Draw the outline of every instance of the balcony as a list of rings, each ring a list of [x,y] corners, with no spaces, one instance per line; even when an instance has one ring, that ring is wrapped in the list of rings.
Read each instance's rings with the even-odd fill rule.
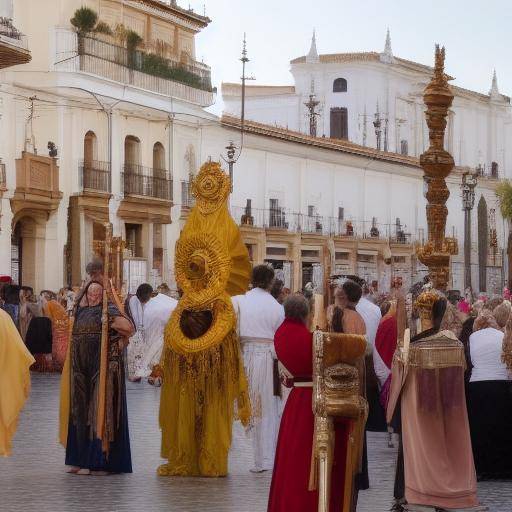
[[[81,185],[81,189],[84,191],[90,191],[110,194],[111,190],[111,180],[110,163],[101,161],[81,161],[79,166]]]
[[[172,180],[169,173],[165,170],[145,167],[137,164],[124,164],[121,178],[124,195],[137,196],[158,199],[168,201],[172,201]]]
[[[35,211],[49,215],[58,209],[62,194],[59,189],[59,168],[56,163],[56,159],[51,157],[41,156],[26,152],[22,152],[22,157],[16,160],[16,188],[13,196],[11,199],[11,206],[14,216],[25,210]]]
[[[181,210],[182,216],[185,216],[195,204],[195,199],[192,194],[190,182],[182,179],[181,184]]]
[[[32,58],[28,49],[27,38],[14,27],[11,20],[4,17],[0,17],[0,69],[6,68],[11,66],[28,63]]]
[[[402,228],[398,229],[396,224],[380,224],[373,221],[356,221],[339,219],[335,217],[294,213],[282,207],[270,209],[261,209],[235,206],[231,208],[231,212],[236,222],[243,226],[250,226],[256,228],[278,230],[296,233],[315,234],[330,237],[338,237],[388,241],[393,244],[412,244],[412,233],[405,233]]]
[[[170,60],[158,55],[137,50],[132,51],[108,41],[89,36],[78,36],[75,32],[68,30],[59,30],[57,34],[57,44],[55,70],[61,71],[89,73],[110,80],[167,96],[182,99],[205,107],[214,104],[214,94],[211,83],[211,69],[206,65],[196,61],[191,61],[187,63]]]

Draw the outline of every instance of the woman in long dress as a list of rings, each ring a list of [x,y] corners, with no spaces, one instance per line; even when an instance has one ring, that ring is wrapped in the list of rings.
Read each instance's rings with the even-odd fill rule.
[[[28,287],[22,287],[20,294],[20,329],[21,335],[27,347],[34,357],[36,361],[30,370],[38,372],[49,372],[53,371],[52,356],[52,347],[53,341],[51,320],[43,315],[41,303],[36,300],[33,294],[33,290]]]
[[[79,296],[75,312],[69,356],[64,369],[61,390],[61,442],[66,446],[66,465],[71,467],[70,472],[79,474],[130,473],[132,469],[128,424],[123,354],[126,339],[133,334],[133,325],[112,302],[108,302],[108,318],[109,326],[106,361],[106,387],[103,396],[100,387],[102,332],[102,306],[103,286],[96,282],[90,282]],[[98,430],[99,402],[105,401],[105,420],[103,435]]]
[[[16,327],[9,314],[0,309],[0,457],[10,455],[12,439],[16,431],[18,418],[30,391],[30,376],[29,367],[33,364],[34,360],[24,344]]]
[[[293,377],[293,388],[289,396],[284,410],[280,428],[268,507],[268,512],[313,512],[318,510],[318,491],[308,491],[309,486],[314,434],[314,418],[312,410],[312,391],[313,355],[312,335],[306,325],[309,313],[308,301],[297,294],[289,297],[285,303],[285,320],[275,334],[274,343],[277,356],[279,360]],[[343,510],[344,494],[345,466],[349,429],[345,422],[339,421],[335,426],[334,461],[332,475],[330,510],[339,511]]]
[[[503,334],[492,315],[489,311],[483,310],[474,322],[474,328],[469,340],[469,349],[472,366],[471,374],[467,388],[467,404],[471,436],[476,472],[479,480],[512,479],[512,386],[511,375],[502,359]]]

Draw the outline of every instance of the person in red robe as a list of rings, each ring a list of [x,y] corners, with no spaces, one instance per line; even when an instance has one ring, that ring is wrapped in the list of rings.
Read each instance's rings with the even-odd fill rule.
[[[275,351],[280,362],[293,377],[293,387],[286,404],[281,421],[268,506],[268,512],[313,512],[318,510],[318,491],[309,491],[314,431],[314,416],[312,410],[312,401],[313,345],[312,334],[306,326],[309,314],[309,306],[307,300],[301,295],[290,295],[284,304],[285,312],[285,320],[276,333],[274,339]],[[330,511],[343,511],[345,474],[349,428],[348,421],[338,420],[335,427],[335,437],[334,460],[332,471],[331,498]]]

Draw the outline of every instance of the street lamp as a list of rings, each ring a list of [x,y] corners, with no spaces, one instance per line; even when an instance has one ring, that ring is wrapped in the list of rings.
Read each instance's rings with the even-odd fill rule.
[[[478,178],[477,172],[473,173],[465,172],[462,176],[461,190],[462,192],[462,202],[464,214],[464,257],[465,279],[465,288],[472,289],[471,280],[471,210],[473,209],[475,201],[475,187],[477,186]]]

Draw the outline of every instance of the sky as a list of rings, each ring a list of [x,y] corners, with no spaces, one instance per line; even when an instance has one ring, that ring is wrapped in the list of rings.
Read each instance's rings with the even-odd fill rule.
[[[316,29],[318,53],[336,53],[360,51],[383,51],[387,27],[391,32],[393,55],[433,66],[435,43],[446,46],[446,72],[455,78],[454,84],[486,94],[490,90],[493,68],[497,71],[499,91],[512,97],[512,0],[502,0],[367,0],[177,0],[181,7],[191,7],[201,14],[205,11],[213,22],[196,37],[196,57],[211,66],[213,84],[219,88],[218,103],[212,110],[216,113],[221,113],[220,86],[222,82],[239,82],[241,74],[240,55],[243,35],[246,31],[249,59],[247,74],[257,78],[252,84],[293,84],[288,61],[308,53],[313,29]]]

